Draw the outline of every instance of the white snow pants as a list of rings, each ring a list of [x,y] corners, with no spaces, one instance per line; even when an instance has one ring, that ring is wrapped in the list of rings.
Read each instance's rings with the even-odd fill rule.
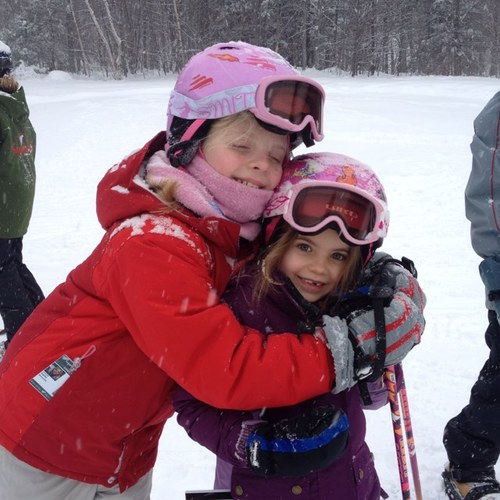
[[[117,485],[109,489],[100,485],[86,483],[43,472],[19,460],[9,452],[0,446],[0,500],[99,500],[104,499],[135,500],[150,500],[150,494],[152,486],[152,470],[142,478],[133,486],[121,494]]]

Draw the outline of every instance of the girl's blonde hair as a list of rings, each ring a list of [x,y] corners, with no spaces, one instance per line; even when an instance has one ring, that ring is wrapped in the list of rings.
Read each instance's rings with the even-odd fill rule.
[[[259,126],[253,114],[249,111],[244,111],[214,120],[210,127],[206,136],[202,140],[200,148],[205,152],[205,146],[213,133],[218,133],[220,138],[224,141],[224,137],[234,126],[242,124],[245,131],[241,137],[245,137],[254,126]],[[177,182],[170,180],[166,180],[150,185],[165,204],[167,206],[160,211],[166,213],[176,210],[180,205],[175,199],[175,193],[177,186]]]
[[[259,273],[253,295],[255,301],[261,300],[264,296],[268,294],[273,286],[280,285],[283,283],[277,283],[273,277],[276,270],[278,270],[285,255],[299,236],[299,233],[290,226],[283,222],[284,226],[279,235],[277,240],[267,248],[262,259]],[[362,266],[362,256],[360,246],[351,246],[348,255],[345,270],[341,277],[334,293],[335,297],[340,297],[345,293],[353,288],[359,278],[360,271]],[[330,296],[323,299],[328,302],[334,297]]]

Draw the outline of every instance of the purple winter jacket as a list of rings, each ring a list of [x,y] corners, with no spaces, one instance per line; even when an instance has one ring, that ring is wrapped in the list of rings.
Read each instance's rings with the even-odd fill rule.
[[[366,425],[360,393],[356,386],[339,394],[328,393],[294,406],[279,408],[270,408],[249,412],[216,409],[194,398],[180,387],[174,394],[174,408],[178,413],[177,422],[185,428],[189,436],[216,454],[217,458],[215,489],[230,489],[233,499],[258,500],[297,500],[301,498],[311,500],[378,500],[382,491],[375,469],[372,455],[365,441]],[[282,478],[265,478],[255,474],[235,456],[236,445],[241,429],[242,422],[258,418],[272,422],[301,413],[312,406],[332,403],[346,412],[350,424],[348,445],[343,455],[329,467],[302,477]],[[321,313],[315,305],[304,301],[290,283],[278,287],[258,303],[258,312],[252,298],[255,272],[254,268],[230,285],[226,291],[224,298],[242,323],[270,334],[286,331],[298,333],[313,332],[316,324],[321,324]],[[376,384],[369,384],[373,405],[379,407],[387,402],[387,392],[383,389],[372,391]]]

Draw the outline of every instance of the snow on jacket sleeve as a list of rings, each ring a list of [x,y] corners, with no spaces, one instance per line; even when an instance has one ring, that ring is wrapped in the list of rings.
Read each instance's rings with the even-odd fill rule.
[[[471,144],[472,160],[472,168],[465,192],[466,217],[471,221],[471,237],[472,245],[477,254],[484,258],[495,257],[500,261],[500,156],[498,152],[500,133],[500,92],[498,92],[486,105],[474,121],[474,136]]]
[[[324,339],[311,335],[271,335],[266,338],[259,332],[240,325],[228,306],[219,302],[214,290],[213,281],[207,261],[207,245],[201,237],[186,227],[180,225],[174,230],[158,226],[150,230],[122,230],[112,237],[94,273],[93,279],[97,292],[108,299],[116,313],[145,355],[196,398],[218,408],[248,409],[291,405],[329,391],[333,384],[333,363]]]

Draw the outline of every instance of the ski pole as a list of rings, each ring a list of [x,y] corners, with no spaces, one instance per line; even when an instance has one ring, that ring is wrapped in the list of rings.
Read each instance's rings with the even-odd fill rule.
[[[395,371],[394,366],[388,366],[384,372],[384,378],[388,393],[395,446],[398,464],[398,468],[400,479],[402,498],[404,500],[410,499],[410,486],[406,461],[406,455],[405,446],[401,421],[400,407],[398,399]]]
[[[401,376],[401,384],[399,389],[399,393],[406,436],[406,440],[410,462],[415,492],[417,500],[421,500],[423,499],[421,486],[414,438],[411,420],[409,405],[402,364],[400,364]]]

